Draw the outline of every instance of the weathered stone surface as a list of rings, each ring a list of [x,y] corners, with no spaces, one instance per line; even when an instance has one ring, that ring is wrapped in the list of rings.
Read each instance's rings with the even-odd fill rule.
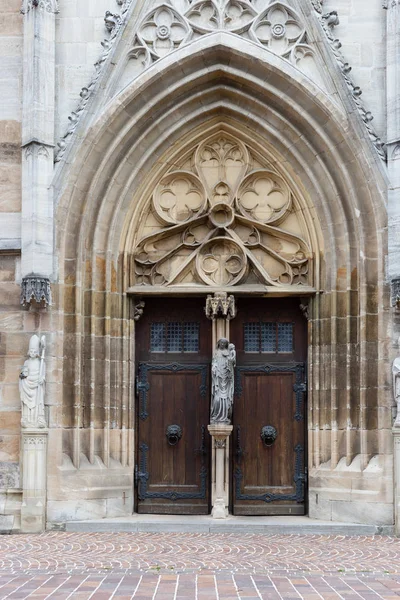
[[[140,284],[160,286],[167,295],[173,277],[186,294],[189,287],[250,286],[241,292],[269,294],[274,287],[284,295],[307,286],[314,295],[309,317],[308,464],[310,475],[310,515],[329,520],[342,513],[361,521],[369,515],[380,524],[389,522],[393,490],[391,365],[396,353],[392,342],[400,334],[400,318],[390,305],[388,276],[399,276],[400,96],[398,87],[399,5],[391,3],[383,11],[380,3],[324,2],[325,20],[312,4],[293,0],[288,9],[300,35],[286,38],[284,12],[281,33],[262,38],[259,27],[263,2],[252,3],[249,10],[226,19],[217,8],[212,32],[203,4],[195,15],[189,4],[173,0],[163,13],[164,25],[173,17],[176,36],[172,44],[169,27],[160,30],[153,0],[139,13],[130,1],[111,7],[106,0],[87,3],[59,2],[59,14],[37,7],[20,14],[20,0],[5,0],[0,10],[1,105],[0,110],[0,430],[1,483],[17,488],[20,428],[18,378],[32,334],[46,335],[49,343],[46,413],[50,422],[48,512],[49,521],[124,515],[132,509],[133,470],[135,459],[135,326],[129,288]],[[51,279],[53,307],[20,307],[20,282],[32,272]],[[200,153],[212,143],[217,145],[222,133],[235,144],[234,160],[215,157],[206,167]],[[389,131],[389,186],[370,126],[370,109],[380,137]],[[215,243],[206,239],[213,226],[225,237],[225,225],[230,235]],[[199,219],[196,233],[185,231],[186,219]],[[53,164],[53,147],[66,134],[60,146],[56,171]],[[224,267],[227,256],[235,255],[236,267],[230,271]],[[165,201],[164,191],[171,188],[177,193]],[[215,270],[204,268],[213,257]],[[243,219],[255,229],[246,233]],[[227,171],[214,181],[217,169]]]

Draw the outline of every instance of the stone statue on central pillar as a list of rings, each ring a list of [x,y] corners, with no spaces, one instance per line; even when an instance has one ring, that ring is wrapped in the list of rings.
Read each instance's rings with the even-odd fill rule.
[[[211,411],[210,420],[211,424],[231,424],[234,392],[234,368],[236,364],[236,353],[234,344],[230,344],[227,339],[221,338],[217,343],[212,362],[212,382],[211,405]]]

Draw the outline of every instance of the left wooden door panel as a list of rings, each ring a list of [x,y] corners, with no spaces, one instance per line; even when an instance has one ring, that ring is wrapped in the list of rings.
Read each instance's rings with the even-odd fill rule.
[[[209,358],[206,353],[210,335],[210,324],[204,317],[202,303],[191,300],[160,300],[146,303],[146,318],[139,324],[137,340],[138,369],[137,374],[137,458],[136,463],[137,503],[138,513],[175,514],[208,514],[210,499],[210,447],[207,425],[209,418]]]

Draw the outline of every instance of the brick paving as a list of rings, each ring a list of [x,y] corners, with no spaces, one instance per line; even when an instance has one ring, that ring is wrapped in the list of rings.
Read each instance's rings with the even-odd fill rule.
[[[0,598],[24,599],[123,600],[246,600],[255,599],[288,600],[381,599],[389,600],[400,598],[400,539],[386,536],[282,535],[188,533],[72,533],[48,532],[38,536],[20,535],[0,537]]]

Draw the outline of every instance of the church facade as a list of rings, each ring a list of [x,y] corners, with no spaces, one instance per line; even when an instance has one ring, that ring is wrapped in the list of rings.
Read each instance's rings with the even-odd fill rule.
[[[395,0],[211,0],[99,0],[93,1],[7,0],[1,10],[0,197],[0,530],[13,532],[63,528],[68,521],[123,517],[135,514],[287,515],[304,515],[321,520],[371,524],[400,532],[400,423],[396,407],[400,399],[400,344],[400,4]],[[215,397],[233,400],[212,409],[210,425],[210,401]]]

